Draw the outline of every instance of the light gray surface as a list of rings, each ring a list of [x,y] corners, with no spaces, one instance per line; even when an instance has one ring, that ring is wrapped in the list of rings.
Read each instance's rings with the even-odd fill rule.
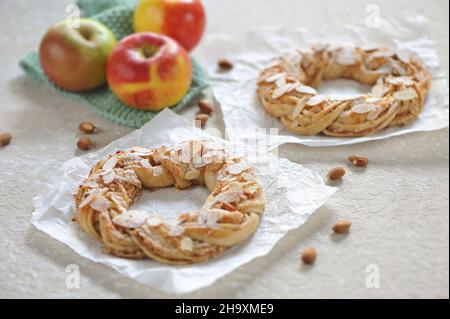
[[[280,155],[325,174],[330,166],[344,163],[347,155],[364,154],[372,161],[365,172],[349,168],[343,183],[338,185],[341,190],[301,228],[288,234],[268,256],[255,260],[222,279],[212,286],[189,295],[187,297],[289,298],[312,297],[338,298],[397,297],[449,297],[449,186],[449,167],[448,128],[437,132],[414,134],[382,141],[346,147],[315,149],[294,145],[281,146]],[[86,110],[83,106],[60,97],[25,78],[17,66],[19,58],[25,53],[37,47],[42,35],[50,24],[65,17],[66,2],[54,0],[13,1],[3,0],[0,4],[2,15],[0,39],[0,130],[13,133],[12,145],[0,149],[0,222],[1,243],[0,258],[0,297],[99,297],[169,297],[159,292],[141,286],[105,267],[82,259],[68,248],[34,229],[29,222],[33,208],[32,199],[53,168],[77,154],[75,145],[78,123],[89,119],[100,127],[100,132],[94,136],[97,147],[101,147],[131,130],[110,123]],[[339,22],[365,23],[367,2],[379,4],[381,14],[394,14],[406,10],[421,12],[430,20],[431,32],[448,79],[448,1],[367,1],[231,0],[204,0],[208,14],[208,33],[233,33],[238,37],[245,31],[262,25],[319,27],[322,23]],[[66,265],[77,263],[81,271],[81,288],[66,289]],[[300,266],[299,251],[305,246],[314,246],[318,251],[318,260],[313,267]],[[349,236],[337,237],[331,235],[330,228],[341,217],[353,221],[353,228]],[[369,289],[366,285],[368,265],[377,265],[380,272],[380,287]],[[198,59],[213,60],[221,56],[211,56],[217,49],[209,50],[207,37],[195,53]],[[184,113],[187,118],[193,118],[195,107]],[[220,126],[220,114],[211,124]]]

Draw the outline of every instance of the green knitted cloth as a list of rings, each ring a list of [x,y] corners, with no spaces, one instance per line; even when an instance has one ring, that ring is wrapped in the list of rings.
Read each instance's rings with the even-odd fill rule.
[[[154,117],[159,112],[151,112],[132,109],[126,106],[116,98],[107,85],[92,91],[80,93],[73,93],[62,90],[50,82],[45,75],[40,65],[38,52],[30,52],[21,59],[20,65],[24,72],[31,78],[49,87],[62,95],[82,102],[95,112],[100,115],[114,122],[128,127],[139,128]],[[132,33],[132,19],[134,7],[138,1],[134,0],[78,0],[77,3],[85,17],[90,17],[100,21],[112,30],[118,40]],[[193,60],[193,78],[191,88],[185,97],[176,105],[170,109],[178,111],[187,106],[208,86],[208,79],[206,74],[201,68],[195,60]]]

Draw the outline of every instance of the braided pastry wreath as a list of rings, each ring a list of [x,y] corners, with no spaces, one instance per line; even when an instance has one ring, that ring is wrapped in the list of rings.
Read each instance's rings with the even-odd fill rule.
[[[409,56],[403,52],[395,52],[385,48],[334,47],[329,45],[319,45],[278,58],[261,71],[257,85],[257,96],[267,111],[273,116],[280,119],[285,128],[300,135],[316,135],[320,133],[331,136],[342,137],[351,137],[368,135],[388,127],[405,125],[414,121],[422,111],[431,83],[431,77],[429,73],[418,60]],[[313,88],[318,86],[321,80],[330,80],[343,77],[373,86],[371,93],[352,99],[333,100],[319,93]]]
[[[255,232],[265,208],[262,189],[255,179],[254,170],[243,158],[231,157],[224,148],[217,147],[213,143],[191,140],[174,146],[149,149],[134,146],[130,151],[119,151],[94,165],[87,178],[79,187],[75,196],[76,210],[76,220],[83,230],[101,242],[106,252],[116,256],[130,258],[151,258],[164,263],[173,264],[188,264],[206,261],[224,252],[230,247],[242,242]],[[205,185],[211,193],[199,211],[180,214],[176,223],[169,223],[159,216],[149,216],[146,212],[129,209],[145,187],[151,190],[172,186],[182,190],[196,184]]]

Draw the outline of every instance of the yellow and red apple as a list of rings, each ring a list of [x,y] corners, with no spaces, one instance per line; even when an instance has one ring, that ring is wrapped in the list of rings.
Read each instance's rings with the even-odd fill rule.
[[[206,20],[205,12],[202,4],[200,0],[141,0],[134,12],[133,24],[135,32],[152,32],[166,35],[178,41],[186,50],[190,51],[198,44],[202,37],[205,28]]]
[[[137,109],[153,111],[172,106],[179,102],[186,94],[190,87],[192,78],[192,66],[190,58],[186,50],[177,42],[169,37],[153,33],[144,32],[130,35],[120,41],[110,55],[107,66],[107,78],[110,88],[117,97],[126,105]]]
[[[116,40],[112,32],[105,26],[99,22],[94,20],[85,18],[79,20],[79,25],[71,25],[64,20],[51,27],[46,33],[41,41],[39,49],[40,62],[44,72],[51,82],[63,89],[69,91],[77,92],[90,90],[98,87],[106,83],[106,67],[108,58],[116,43]]]

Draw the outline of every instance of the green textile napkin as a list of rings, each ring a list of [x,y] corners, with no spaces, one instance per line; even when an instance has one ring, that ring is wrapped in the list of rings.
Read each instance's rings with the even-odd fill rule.
[[[128,127],[139,128],[159,113],[132,109],[126,106],[119,100],[114,95],[106,85],[92,91],[80,93],[73,93],[65,91],[52,84],[45,75],[40,65],[39,57],[37,52],[30,52],[23,57],[20,62],[20,67],[24,70],[25,74],[34,80],[47,86],[62,95],[82,102],[90,108],[91,110],[115,123],[123,125]],[[132,25],[132,19],[134,7],[137,2],[136,0],[78,0],[77,3],[85,17],[90,17],[100,21],[112,30],[118,41],[133,32]],[[171,108],[174,111],[179,111],[189,105],[191,101],[200,95],[203,90],[209,86],[208,79],[206,74],[193,58],[193,74],[192,85],[186,96],[177,104]]]

